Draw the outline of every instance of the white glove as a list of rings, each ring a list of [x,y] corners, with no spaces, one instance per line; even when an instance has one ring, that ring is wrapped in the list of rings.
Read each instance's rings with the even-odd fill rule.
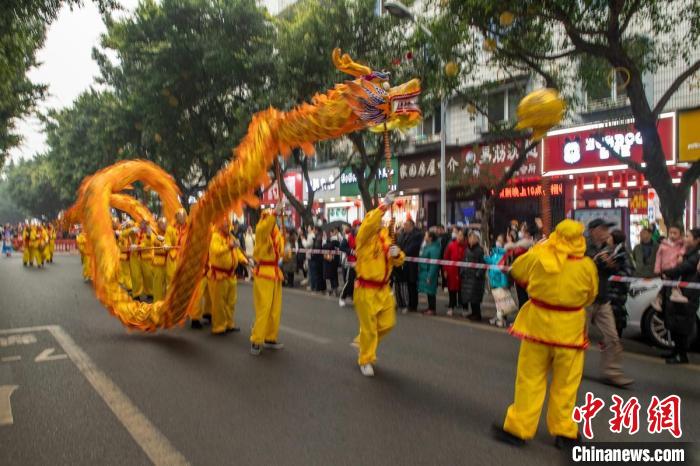
[[[395,191],[389,191],[385,196],[382,202],[386,207],[390,207],[394,202],[396,194]]]
[[[282,215],[284,212],[284,203],[281,202],[277,204],[277,205],[275,208],[275,213],[278,215]]]
[[[157,237],[158,241],[162,242],[166,241],[165,240],[164,236],[158,235]]]
[[[400,253],[400,248],[397,246],[396,245],[392,245],[389,249],[389,255],[394,258],[398,257]]]
[[[131,251],[135,251],[138,247],[136,244],[132,244],[131,246],[130,244],[130,249]]]
[[[119,230],[115,230],[115,235],[118,239],[120,237],[121,233],[121,231]]]
[[[279,259],[278,262],[278,266],[281,268],[283,264],[283,260],[281,259]]]
[[[140,232],[140,228],[138,227],[134,227],[133,231],[135,234],[139,234]]]

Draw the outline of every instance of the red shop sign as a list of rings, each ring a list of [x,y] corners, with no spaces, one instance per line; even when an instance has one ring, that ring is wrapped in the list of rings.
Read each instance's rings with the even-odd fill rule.
[[[610,155],[609,151],[603,147],[593,137],[602,132],[605,141],[623,157],[627,157],[636,162],[643,162],[642,155],[643,140],[640,132],[636,130],[633,124],[629,124],[604,128],[602,124],[595,124],[553,131],[547,134],[541,146],[542,154],[543,176],[551,176],[628,169],[627,165]],[[666,160],[672,164],[675,163],[675,144],[674,140],[675,124],[675,114],[669,113],[661,116],[657,123],[659,133]]]
[[[298,199],[302,199],[303,194],[302,187],[302,177],[300,172],[293,172],[292,173],[288,173],[283,176],[284,182],[292,195]],[[262,204],[275,204],[279,202],[280,196],[278,181],[274,181],[268,190],[263,193],[262,200]]]

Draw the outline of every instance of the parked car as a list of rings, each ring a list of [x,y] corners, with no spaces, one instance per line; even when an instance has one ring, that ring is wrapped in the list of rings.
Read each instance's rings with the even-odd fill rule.
[[[630,284],[626,306],[628,314],[628,319],[626,331],[631,331],[636,330],[640,332],[646,341],[653,345],[667,349],[673,348],[673,343],[669,331],[666,327],[663,312],[657,311],[652,305],[663,288],[661,280],[657,278],[655,279],[648,279],[638,280]],[[700,326],[700,307],[697,312],[698,324]],[[697,330],[695,334],[690,341],[697,339]]]

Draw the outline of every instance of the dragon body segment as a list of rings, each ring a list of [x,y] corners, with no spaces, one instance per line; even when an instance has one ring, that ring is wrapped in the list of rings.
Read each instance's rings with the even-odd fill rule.
[[[127,327],[147,331],[168,328],[183,322],[197,302],[199,283],[203,276],[212,226],[231,211],[241,212],[244,204],[257,208],[259,199],[252,193],[260,186],[270,182],[268,171],[279,154],[285,157],[295,148],[300,148],[308,155],[313,155],[316,141],[332,139],[366,128],[382,131],[408,128],[418,123],[421,115],[416,103],[421,83],[415,79],[395,87],[388,85],[388,75],[356,63],[347,55],[341,55],[338,48],[333,54],[333,62],[338,69],[355,77],[352,81],[339,84],[325,94],[318,94],[310,101],[286,113],[270,107],[254,115],[244,138],[234,152],[234,159],[215,176],[198,202],[192,207],[184,241],[179,252],[176,270],[164,300],[150,304],[135,301],[120,287],[118,279],[119,252],[112,230],[110,206],[121,201],[126,208],[138,209],[126,199],[114,196],[138,180],[159,193],[165,215],[170,221],[180,207],[178,190],[173,178],[151,162],[137,160],[120,162],[96,173],[82,182],[76,203],[68,212],[82,223],[88,242],[88,249],[95,259],[93,281],[98,299]]]

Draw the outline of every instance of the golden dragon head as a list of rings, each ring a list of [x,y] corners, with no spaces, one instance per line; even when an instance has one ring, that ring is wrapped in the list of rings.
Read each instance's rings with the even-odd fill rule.
[[[421,112],[417,102],[421,91],[419,79],[413,79],[400,85],[392,87],[389,82],[389,73],[374,71],[369,67],[354,62],[348,54],[341,54],[341,49],[337,48],[332,53],[333,62],[337,69],[356,78],[345,83],[350,92],[346,96],[354,114],[360,120],[372,131],[377,132],[396,129],[405,130],[417,125],[421,119]]]

